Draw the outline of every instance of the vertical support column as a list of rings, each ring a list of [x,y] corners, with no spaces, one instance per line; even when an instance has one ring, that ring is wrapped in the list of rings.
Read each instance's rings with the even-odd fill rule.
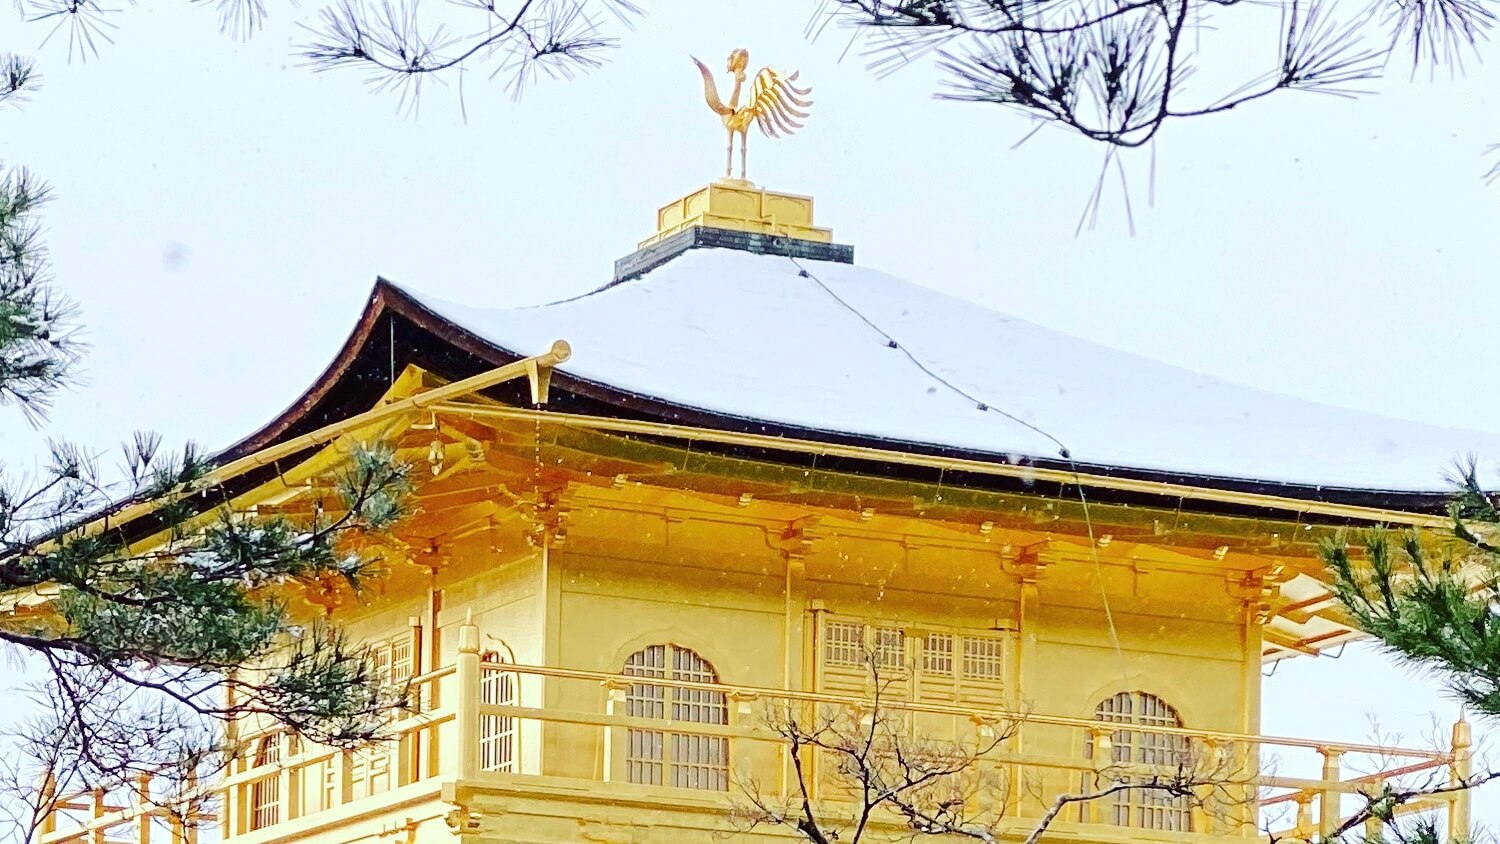
[[[1261,729],[1263,628],[1267,618],[1268,604],[1247,600],[1242,604],[1243,640],[1243,696],[1240,732],[1247,735],[1259,735]],[[1243,746],[1243,755],[1235,754],[1234,760],[1240,767],[1230,774],[1244,779],[1259,774],[1260,746],[1246,742]],[[1242,791],[1241,809],[1225,808],[1225,812],[1239,815],[1237,820],[1254,828],[1257,821],[1253,789],[1247,787]]]
[[[430,584],[426,612],[428,664],[434,669],[442,665],[441,632],[439,625],[439,615],[442,609],[443,593],[436,587],[438,568],[430,568]],[[439,741],[440,729],[435,727],[426,731],[426,747],[424,763],[426,777],[431,778],[439,775],[443,763]],[[433,709],[442,707],[442,681],[429,684],[428,695],[428,706]]]
[[[1025,693],[1038,662],[1038,640],[1039,590],[1037,578],[1024,576],[1019,579],[1018,648],[1017,656],[1016,687],[1012,695],[1017,713],[1026,709]]]
[[[815,638],[811,650],[811,660],[807,647],[806,609],[808,605],[805,559],[799,555],[786,554],[785,558],[786,570],[784,593],[784,688],[795,691],[807,688],[809,683],[816,684],[815,665],[822,642]],[[776,747],[780,793],[784,798],[794,786],[795,775],[786,746],[779,742]],[[787,700],[783,705],[794,706],[794,702]]]
[[[1243,666],[1243,698],[1240,731],[1247,734],[1258,734],[1261,720],[1261,701],[1263,636],[1261,631],[1268,620],[1273,597],[1277,594],[1279,581],[1282,577],[1280,563],[1268,568],[1259,568],[1251,571],[1231,570],[1226,572],[1226,589],[1231,599],[1238,599],[1241,613]]]
[[[412,676],[420,676],[434,667],[429,658],[424,652],[424,641],[423,620],[420,616],[414,615],[408,617],[410,649],[412,656]]]
[[[242,787],[230,787],[221,791],[221,803],[219,813],[220,841],[226,840],[242,832],[238,822],[238,814],[243,803],[242,799],[244,792]],[[231,776],[240,771],[238,761],[242,758],[238,742],[238,718],[231,714],[225,727],[229,757],[226,767],[226,774]],[[226,709],[232,713],[237,703],[235,684],[237,673],[230,671],[224,693]]]
[[[422,732],[417,730],[401,733],[398,741],[397,766],[395,777],[397,787],[406,785],[422,777]],[[421,616],[409,616],[408,621],[410,633],[410,649],[412,656],[412,676],[417,677],[426,673],[434,667],[424,653],[424,631]],[[426,711],[430,705],[430,683],[413,684],[409,690],[411,697],[409,702],[413,708],[409,711],[418,713]]]
[[[1026,548],[1015,561],[1012,569],[1017,579],[1017,626],[1016,664],[1009,698],[1013,716],[1017,718],[1011,749],[1018,756],[1026,751],[1025,742],[1026,720],[1019,716],[1029,709],[1026,692],[1031,686],[1034,673],[1038,670],[1039,620],[1040,611],[1039,580],[1042,569],[1035,548]],[[1026,772],[1020,763],[1010,765],[1007,800],[1019,817],[1027,816],[1027,806],[1023,805],[1027,791],[1023,783]],[[1080,783],[1063,784],[1064,791],[1076,788]],[[1085,805],[1093,806],[1101,802],[1095,799]],[[1096,758],[1101,753],[1096,742]],[[1110,751],[1105,750],[1106,760]]]
[[[823,599],[813,598],[808,604],[812,617],[811,645],[812,653],[810,691],[825,693],[823,671],[823,649],[827,640],[827,620],[828,610]],[[805,755],[801,757],[802,775],[808,798],[815,800],[820,796],[821,769],[819,755],[814,748],[804,748]],[[787,752],[782,785],[782,798],[791,795],[798,788],[797,777],[789,752]],[[813,702],[788,701],[787,706],[808,708],[802,711],[806,723],[817,723],[819,703]]]
[[[1449,807],[1448,836],[1450,840],[1469,840],[1472,826],[1472,798],[1470,790],[1466,787],[1472,774],[1472,729],[1463,715],[1452,727],[1452,752],[1450,766],[1450,783],[1458,788]]]
[[[803,688],[807,667],[804,647],[805,639],[805,610],[807,603],[806,570],[805,558],[787,553],[785,561],[786,568],[784,594],[784,668],[783,689],[798,690]]]
[[[542,602],[540,617],[541,652],[543,665],[553,667],[561,666],[561,573],[559,562],[552,553],[553,534],[549,529],[539,550],[540,570],[540,598]],[[544,774],[550,758],[566,757],[566,751],[559,747],[555,757],[549,751],[549,745],[560,741],[559,734],[567,728],[562,724],[537,721],[539,755],[534,773]],[[536,705],[548,710],[558,709],[558,684],[547,677],[534,675],[530,679],[538,684],[540,697]]]
[[[481,701],[480,675],[482,670],[479,647],[479,634],[470,610],[459,628],[456,670],[457,696],[455,709],[456,757],[456,775],[460,782],[474,779],[479,773],[479,709]]]
[[[436,587],[438,567],[435,563],[429,570],[430,583],[425,611],[426,645],[427,652],[426,663],[430,671],[442,665],[441,644],[441,637],[439,625],[439,616],[442,609],[443,593]],[[436,709],[442,706],[439,684],[433,684],[429,691],[428,707]],[[433,764],[429,759],[429,768]],[[431,773],[437,773],[435,767]]]
[[[1322,777],[1325,787],[1319,797],[1319,831],[1322,838],[1326,840],[1337,830],[1341,817],[1341,792],[1326,788],[1327,784],[1339,782],[1341,776],[1340,763],[1343,751],[1335,747],[1320,747],[1318,752],[1323,756]]]

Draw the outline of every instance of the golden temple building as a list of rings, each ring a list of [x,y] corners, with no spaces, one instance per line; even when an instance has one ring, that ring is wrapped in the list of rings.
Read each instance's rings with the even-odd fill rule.
[[[984,748],[946,806],[999,840],[1023,841],[1060,797],[1181,773],[1185,759],[1218,767],[1223,780],[1174,792],[1127,788],[1065,806],[1045,830],[1048,842],[1190,842],[1335,830],[1355,796],[1399,773],[1467,774],[1468,725],[1454,727],[1452,747],[1403,749],[1260,735],[1263,672],[1279,659],[1310,659],[1359,637],[1328,589],[1316,543],[1343,527],[1440,524],[1445,500],[1437,472],[1482,439],[1249,390],[1065,336],[860,266],[814,214],[812,199],[724,179],[660,206],[655,227],[594,293],[540,307],[511,309],[442,302],[381,279],[328,370],[279,417],[219,456],[217,475],[241,510],[304,516],[352,443],[385,438],[418,468],[413,512],[379,549],[385,573],[358,596],[336,585],[293,593],[308,620],[326,617],[367,643],[383,676],[413,686],[419,706],[391,724],[392,741],[360,752],[332,751],[249,721],[236,727],[242,751],[223,780],[203,787],[219,799],[209,828],[160,830],[123,801],[100,795],[65,798],[47,824],[42,843],[169,840],[331,844],[792,841],[794,828],[764,822],[746,830],[747,805],[800,805],[802,789],[832,824],[853,798],[832,753],[797,758],[767,713],[837,711],[856,725],[881,722],[913,742]],[[1470,799],[1461,791],[1405,806],[1467,829]],[[864,840],[907,840],[910,818],[876,814]],[[117,514],[143,548],[160,539],[129,508]]]

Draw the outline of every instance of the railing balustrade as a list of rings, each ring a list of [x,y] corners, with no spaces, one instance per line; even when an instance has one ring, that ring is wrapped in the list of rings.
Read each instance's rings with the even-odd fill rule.
[[[462,626],[457,663],[413,679],[419,699],[443,703],[390,723],[387,741],[358,752],[283,742],[274,757],[255,750],[270,733],[240,737],[245,748],[214,783],[178,788],[171,798],[192,811],[185,815],[162,803],[149,777],[116,789],[59,795],[42,787],[53,804],[42,825],[39,844],[102,844],[118,842],[189,844],[273,836],[277,826],[365,803],[378,812],[381,794],[409,786],[459,780],[481,789],[525,791],[530,781],[584,780],[640,798],[670,801],[688,791],[723,802],[751,779],[780,798],[798,789],[784,741],[767,723],[768,712],[807,718],[842,711],[855,720],[890,719],[885,728],[935,741],[994,747],[973,765],[989,784],[980,796],[989,810],[1020,818],[1041,816],[1051,795],[1108,790],[1115,784],[1171,775],[1190,783],[1195,799],[1190,810],[1126,791],[1082,803],[1060,822],[1136,826],[1160,835],[1191,832],[1234,837],[1253,837],[1270,825],[1281,838],[1323,835],[1343,827],[1362,795],[1378,795],[1386,785],[1419,783],[1438,788],[1462,782],[1471,774],[1469,726],[1460,721],[1446,750],[1409,749],[1109,722],[1028,712],[1014,713],[896,699],[882,700],[878,716],[867,697],[481,661],[473,625]],[[1446,811],[1447,829],[1469,828],[1470,796],[1454,789],[1420,797],[1398,807],[1400,813]],[[840,800],[838,779],[814,764],[806,783],[819,800]],[[645,686],[661,706],[632,708],[627,702]]]

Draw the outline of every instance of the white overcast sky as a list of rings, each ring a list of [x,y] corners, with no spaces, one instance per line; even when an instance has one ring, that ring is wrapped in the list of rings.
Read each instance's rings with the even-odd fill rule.
[[[542,82],[516,104],[478,69],[464,81],[465,121],[453,90],[431,89],[416,117],[398,114],[395,98],[369,92],[356,73],[310,74],[292,54],[317,0],[270,0],[271,26],[247,44],[221,37],[211,9],[175,0],[149,0],[118,15],[115,42],[89,63],[69,62],[64,37],[37,49],[47,30],[0,11],[0,49],[39,55],[45,86],[23,110],[0,113],[0,160],[35,168],[58,192],[45,220],[60,284],[82,305],[90,343],[87,385],[59,401],[50,431],[104,450],[138,428],[219,448],[261,425],[310,383],[344,339],[377,273],[451,300],[478,305],[536,303],[581,293],[607,280],[613,262],[651,232],[654,208],[719,175],[723,131],[704,107],[689,52],[717,67],[732,47],[749,46],[753,63],[800,69],[817,102],[806,130],[784,141],[751,140],[751,177],[772,188],[815,195],[819,222],[856,247],[857,262],[1095,341],[1273,391],[1455,427],[1500,431],[1493,335],[1500,316],[1500,187],[1483,188],[1485,144],[1500,141],[1500,71],[1480,65],[1462,79],[1395,76],[1359,102],[1294,93],[1168,130],[1155,150],[1153,192],[1149,152],[1131,159],[1134,235],[1112,188],[1097,230],[1073,233],[1104,154],[1100,147],[1050,131],[1013,150],[1030,125],[1002,109],[933,101],[934,74],[922,65],[877,81],[836,32],[810,43],[803,34],[813,1],[653,2],[605,69],[571,82]],[[1349,739],[1365,737],[1364,711],[1380,710],[1386,726],[1416,737],[1433,711],[1450,720],[1456,706],[1378,657],[1354,648],[1342,659],[1288,663],[1268,683],[1266,732]],[[14,415],[0,426],[0,458],[28,465],[40,440]],[[1224,19],[1216,47],[1262,63],[1273,57]]]

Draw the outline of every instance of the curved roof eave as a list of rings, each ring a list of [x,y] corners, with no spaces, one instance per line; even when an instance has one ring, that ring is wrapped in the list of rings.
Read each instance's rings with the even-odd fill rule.
[[[960,449],[936,444],[886,439],[798,427],[682,405],[557,371],[552,378],[553,406],[580,406],[597,415],[618,415],[625,418],[664,421],[730,432],[765,434],[901,452],[1075,472],[1081,476],[1120,478],[1173,486],[1244,493],[1308,502],[1424,514],[1442,513],[1450,496],[1447,492],[1349,488],[1175,472],[1168,470],[1077,462],[1046,456],[1004,454]],[[395,284],[379,277],[364,309],[341,348],[313,384],[273,420],[215,456],[217,460],[228,461],[276,444],[288,437],[372,406],[386,387],[370,376],[378,359],[390,359],[386,367],[394,371],[425,358],[444,358],[450,366],[424,366],[444,378],[457,379],[525,357],[521,351],[504,347],[483,338],[427,306]],[[1227,513],[1258,509],[1212,504],[1198,509]],[[447,348],[417,348],[436,343]]]

